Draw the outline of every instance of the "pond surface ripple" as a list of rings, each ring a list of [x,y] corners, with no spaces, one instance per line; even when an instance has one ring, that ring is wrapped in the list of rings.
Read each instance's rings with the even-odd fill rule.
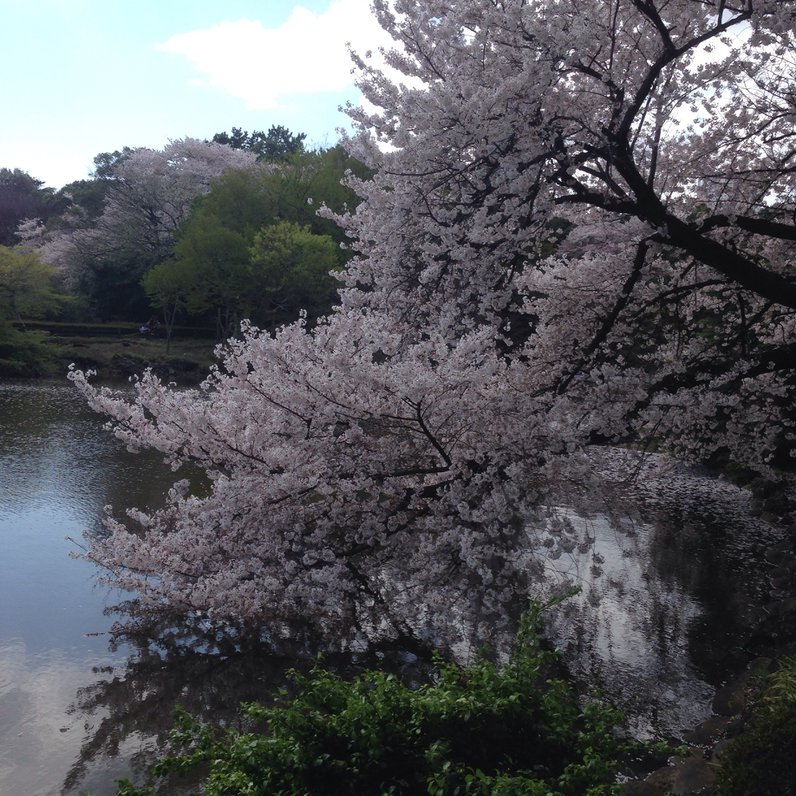
[[[267,694],[292,661],[268,656],[256,649],[218,656],[180,645],[177,635],[157,647],[110,647],[107,632],[113,620],[103,612],[121,596],[96,585],[93,566],[70,557],[85,528],[95,528],[105,505],[151,507],[159,505],[173,477],[156,455],[127,453],[66,382],[0,382],[0,794],[32,796],[87,793],[97,796],[114,793],[117,777],[139,778],[170,723],[173,705],[180,703],[195,711],[233,716],[237,702]],[[632,465],[627,453],[605,450],[603,465],[614,481],[610,497],[586,510],[562,506],[555,510],[589,533],[595,544],[587,554],[551,560],[550,567],[582,584],[583,594],[559,607],[551,618],[551,632],[573,672],[589,688],[599,686],[628,711],[633,732],[643,736],[656,729],[675,735],[707,716],[714,688],[736,672],[744,660],[742,640],[756,606],[768,600],[763,551],[780,537],[780,530],[752,516],[747,492],[659,457],[646,457],[640,477],[632,484],[623,483]]]

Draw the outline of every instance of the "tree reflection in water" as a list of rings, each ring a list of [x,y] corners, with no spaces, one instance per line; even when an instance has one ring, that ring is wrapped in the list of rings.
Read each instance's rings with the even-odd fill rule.
[[[550,622],[550,633],[563,650],[571,672],[587,687],[598,686],[627,712],[632,733],[645,738],[656,732],[676,737],[708,716],[714,689],[741,670],[750,657],[743,645],[761,605],[769,601],[765,550],[782,537],[782,529],[753,515],[750,492],[662,456],[646,456],[632,480],[627,453],[605,450],[600,454],[611,477],[611,487],[602,497],[600,509],[571,516],[573,521],[587,526],[595,544],[587,555],[556,563],[559,569],[584,583],[583,595],[563,605]],[[596,557],[601,574],[594,578],[591,568]]]
[[[77,760],[67,774],[63,787],[64,793],[76,792],[91,771],[102,768],[109,760],[123,755],[129,759],[130,776],[140,784],[146,779],[147,768],[155,761],[157,749],[166,743],[177,706],[199,717],[233,726],[241,726],[242,716],[239,706],[243,702],[269,703],[281,688],[289,688],[288,669],[307,671],[317,658],[319,647],[306,638],[290,646],[262,641],[246,641],[244,635],[211,633],[200,621],[183,621],[179,626],[153,623],[119,628],[111,647],[124,643],[133,649],[124,669],[98,668],[93,671],[102,679],[78,691],[69,714],[85,718],[86,737]],[[406,649],[407,644],[398,641],[364,653],[323,652],[324,664],[337,672],[350,675],[369,667],[392,671],[410,682],[421,682],[431,671],[430,656],[422,658]],[[169,782],[169,793],[179,793],[181,787],[191,787]],[[129,603],[114,609],[121,613],[134,606]]]
[[[608,483],[602,493],[553,506],[535,522],[566,522],[576,527],[576,536],[590,538],[591,545],[546,563],[559,585],[568,581],[583,586],[582,594],[553,609],[548,615],[550,639],[563,649],[566,665],[586,690],[599,687],[628,713],[630,730],[641,738],[656,732],[675,737],[707,716],[714,688],[741,666],[745,653],[740,646],[755,606],[766,600],[764,549],[779,538],[780,530],[750,514],[749,493],[660,457],[648,457],[642,466],[622,452],[604,454]],[[286,682],[288,668],[308,668],[320,648],[316,640],[297,631],[292,642],[246,641],[246,633],[213,633],[201,622],[165,623],[116,627],[119,640],[131,645],[133,652],[123,673],[97,671],[103,678],[77,694],[72,713],[96,721],[64,785],[68,792],[106,759],[126,754],[135,778],[141,781],[157,747],[166,741],[177,704],[197,715],[232,724],[240,721],[240,701],[268,701]],[[501,651],[511,637],[513,621],[528,601],[528,580],[520,577],[509,587],[517,608],[496,622],[495,606],[508,603],[483,593],[483,585],[454,579],[442,585],[450,611],[446,617],[428,615],[422,596],[398,581],[398,569],[385,573],[385,590],[392,610],[412,611],[410,621],[392,623],[412,629],[407,633],[348,654],[326,650],[325,661],[335,670],[353,673],[367,666],[395,671],[416,682],[428,676],[431,648],[443,646],[463,660],[485,640]],[[121,615],[135,614],[134,602],[120,607]]]

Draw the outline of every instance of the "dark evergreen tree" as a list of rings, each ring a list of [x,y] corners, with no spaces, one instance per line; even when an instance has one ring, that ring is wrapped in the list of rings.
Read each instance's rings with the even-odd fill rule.
[[[16,232],[20,222],[27,218],[39,218],[45,221],[50,217],[63,211],[66,203],[64,199],[56,195],[53,189],[43,187],[43,181],[33,178],[26,172],[19,169],[1,168],[0,173],[0,245],[13,246],[20,242]]]
[[[295,155],[304,151],[304,142],[307,135],[303,133],[294,134],[282,125],[272,125],[267,133],[256,130],[251,133],[234,126],[229,133],[223,132],[215,134],[212,139],[213,143],[225,144],[233,148],[246,150],[255,153],[259,161],[275,162],[284,161]]]

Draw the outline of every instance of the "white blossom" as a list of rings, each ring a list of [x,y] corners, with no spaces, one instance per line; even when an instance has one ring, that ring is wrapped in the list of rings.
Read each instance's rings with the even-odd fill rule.
[[[303,320],[268,335],[250,327],[220,352],[224,361],[196,391],[175,391],[146,372],[129,400],[93,386],[76,370],[70,376],[94,408],[110,416],[116,433],[128,446],[159,449],[172,464],[196,463],[210,475],[209,493],[194,497],[175,487],[165,509],[109,523],[110,536],[92,539],[89,554],[119,586],[137,591],[150,612],[198,611],[220,623],[246,623],[289,634],[299,625],[351,643],[364,633],[393,632],[461,614],[462,606],[478,602],[483,616],[505,615],[509,603],[538,589],[544,561],[586,549],[590,540],[555,507],[557,492],[583,493],[596,469],[587,451],[596,443],[663,444],[680,457],[727,455],[757,468],[792,447],[794,419],[794,116],[793,3],[599,0],[375,0],[374,12],[398,44],[386,61],[406,79],[391,80],[362,59],[357,60],[368,110],[350,110],[359,130],[346,144],[376,170],[372,181],[349,179],[364,201],[340,219],[358,253],[344,272],[341,307],[310,331]],[[743,35],[742,52],[730,45]]]

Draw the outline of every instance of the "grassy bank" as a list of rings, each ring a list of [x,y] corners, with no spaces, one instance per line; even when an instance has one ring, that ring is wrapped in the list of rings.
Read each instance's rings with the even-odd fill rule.
[[[183,384],[200,382],[214,361],[215,341],[200,330],[186,330],[178,332],[168,346],[164,335],[142,335],[135,324],[45,324],[5,325],[5,335],[0,338],[0,376],[25,377],[55,376],[64,375],[72,362],[79,368],[96,370],[100,379],[128,378],[150,366],[162,379]]]
[[[180,338],[173,339],[168,347],[164,338],[143,336],[137,333],[104,335],[53,336],[58,348],[58,361],[64,370],[72,363],[82,369],[95,369],[100,378],[126,378],[150,367],[163,379],[180,383],[194,383],[203,379],[214,360],[213,352],[216,342],[208,339]]]

